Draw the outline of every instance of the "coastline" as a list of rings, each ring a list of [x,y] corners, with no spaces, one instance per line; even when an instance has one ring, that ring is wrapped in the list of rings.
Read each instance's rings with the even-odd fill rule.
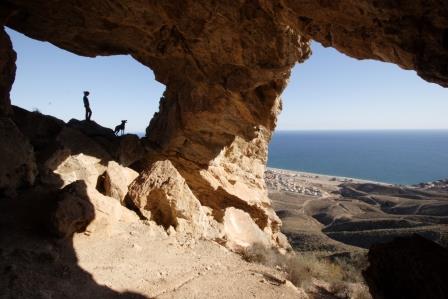
[[[266,168],[265,179],[270,199],[277,214],[282,221],[282,231],[287,237],[294,249],[298,251],[329,252],[356,252],[360,250],[369,248],[372,244],[390,241],[396,237],[420,234],[431,240],[444,246],[448,246],[448,229],[446,225],[448,218],[448,179],[444,179],[415,185],[399,185],[352,178],[333,176],[274,168]]]
[[[267,167],[265,171],[265,180],[269,192],[290,192],[313,197],[329,197],[339,192],[339,186],[344,183],[350,183],[365,184],[367,183],[382,186],[394,186],[394,184],[369,180],[339,176],[328,175],[308,172],[298,171]]]
[[[318,173],[291,170],[271,167],[266,167],[266,171],[272,171],[280,174],[297,175],[301,177],[308,178],[314,178],[319,179],[330,180],[330,181],[334,179],[339,182],[343,182],[364,183],[369,183],[385,185],[399,185],[391,183],[384,182],[371,180],[358,178],[341,176],[324,174]]]

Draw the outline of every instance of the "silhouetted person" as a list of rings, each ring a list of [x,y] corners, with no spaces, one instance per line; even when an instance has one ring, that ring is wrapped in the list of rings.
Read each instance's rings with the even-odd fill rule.
[[[88,96],[90,93],[88,91],[84,91],[84,95],[83,99],[84,105],[86,111],[85,114],[85,119],[89,122],[92,114],[92,110],[91,112]]]
[[[122,119],[121,124],[116,126],[114,131],[115,135],[119,135],[118,134],[121,130],[121,135],[125,134],[124,133],[125,127],[125,123],[126,125],[127,120],[123,120]]]

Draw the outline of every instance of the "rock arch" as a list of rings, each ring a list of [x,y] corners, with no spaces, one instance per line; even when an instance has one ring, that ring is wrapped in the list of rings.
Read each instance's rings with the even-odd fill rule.
[[[71,0],[65,1],[44,1],[8,0],[0,3],[1,23],[36,39],[48,41],[71,52],[86,56],[129,54],[154,71],[157,80],[166,85],[165,95],[160,103],[160,110],[151,121],[147,131],[148,159],[152,162],[168,159],[185,180],[188,186],[203,206],[209,207],[218,221],[222,219],[226,208],[235,207],[247,212],[274,244],[281,241],[280,221],[271,208],[263,178],[267,155],[267,146],[276,123],[276,117],[281,109],[280,96],[287,83],[292,66],[310,57],[309,39],[314,39],[326,46],[331,46],[350,56],[361,59],[375,59],[394,63],[406,69],[413,69],[426,80],[448,87],[448,50],[447,46],[448,4],[441,0],[422,1],[356,1],[260,0],[216,1],[212,0],[186,1],[131,0],[125,1],[100,0],[96,1]],[[1,111],[8,113],[9,92],[14,76],[14,53],[6,34],[1,31]]]

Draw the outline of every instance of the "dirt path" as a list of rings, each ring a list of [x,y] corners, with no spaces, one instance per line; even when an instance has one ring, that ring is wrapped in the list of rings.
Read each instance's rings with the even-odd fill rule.
[[[137,223],[122,227],[112,235],[107,235],[96,233],[90,235],[82,234],[74,236],[74,246],[78,259],[79,266],[91,274],[96,282],[119,292],[133,292],[152,298],[284,298],[306,298],[303,291],[296,289],[289,281],[285,281],[284,273],[256,264],[246,262],[238,255],[213,242],[200,240],[195,241],[185,236],[166,236],[159,228]]]

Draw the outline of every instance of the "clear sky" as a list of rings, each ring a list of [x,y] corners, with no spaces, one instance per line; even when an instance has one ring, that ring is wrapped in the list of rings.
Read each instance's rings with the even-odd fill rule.
[[[373,61],[359,61],[348,57],[330,48],[324,48],[317,43],[312,43],[313,55],[308,61],[295,67],[289,85],[283,95],[283,111],[280,116],[277,128],[281,130],[348,129],[448,129],[448,90],[420,79],[413,71],[405,71],[394,65]],[[33,40],[11,30],[6,30],[10,35],[18,56],[16,78],[11,95],[13,104],[31,110],[37,109],[43,113],[53,115],[66,121],[72,118],[83,119],[82,91],[89,90],[91,107],[93,111],[92,119],[104,126],[113,127],[119,124],[121,119],[128,119],[127,132],[143,132],[152,116],[158,109],[158,101],[164,90],[164,86],[156,81],[151,70],[135,61],[129,56],[117,56],[90,58],[81,57],[58,48],[50,44]]]

